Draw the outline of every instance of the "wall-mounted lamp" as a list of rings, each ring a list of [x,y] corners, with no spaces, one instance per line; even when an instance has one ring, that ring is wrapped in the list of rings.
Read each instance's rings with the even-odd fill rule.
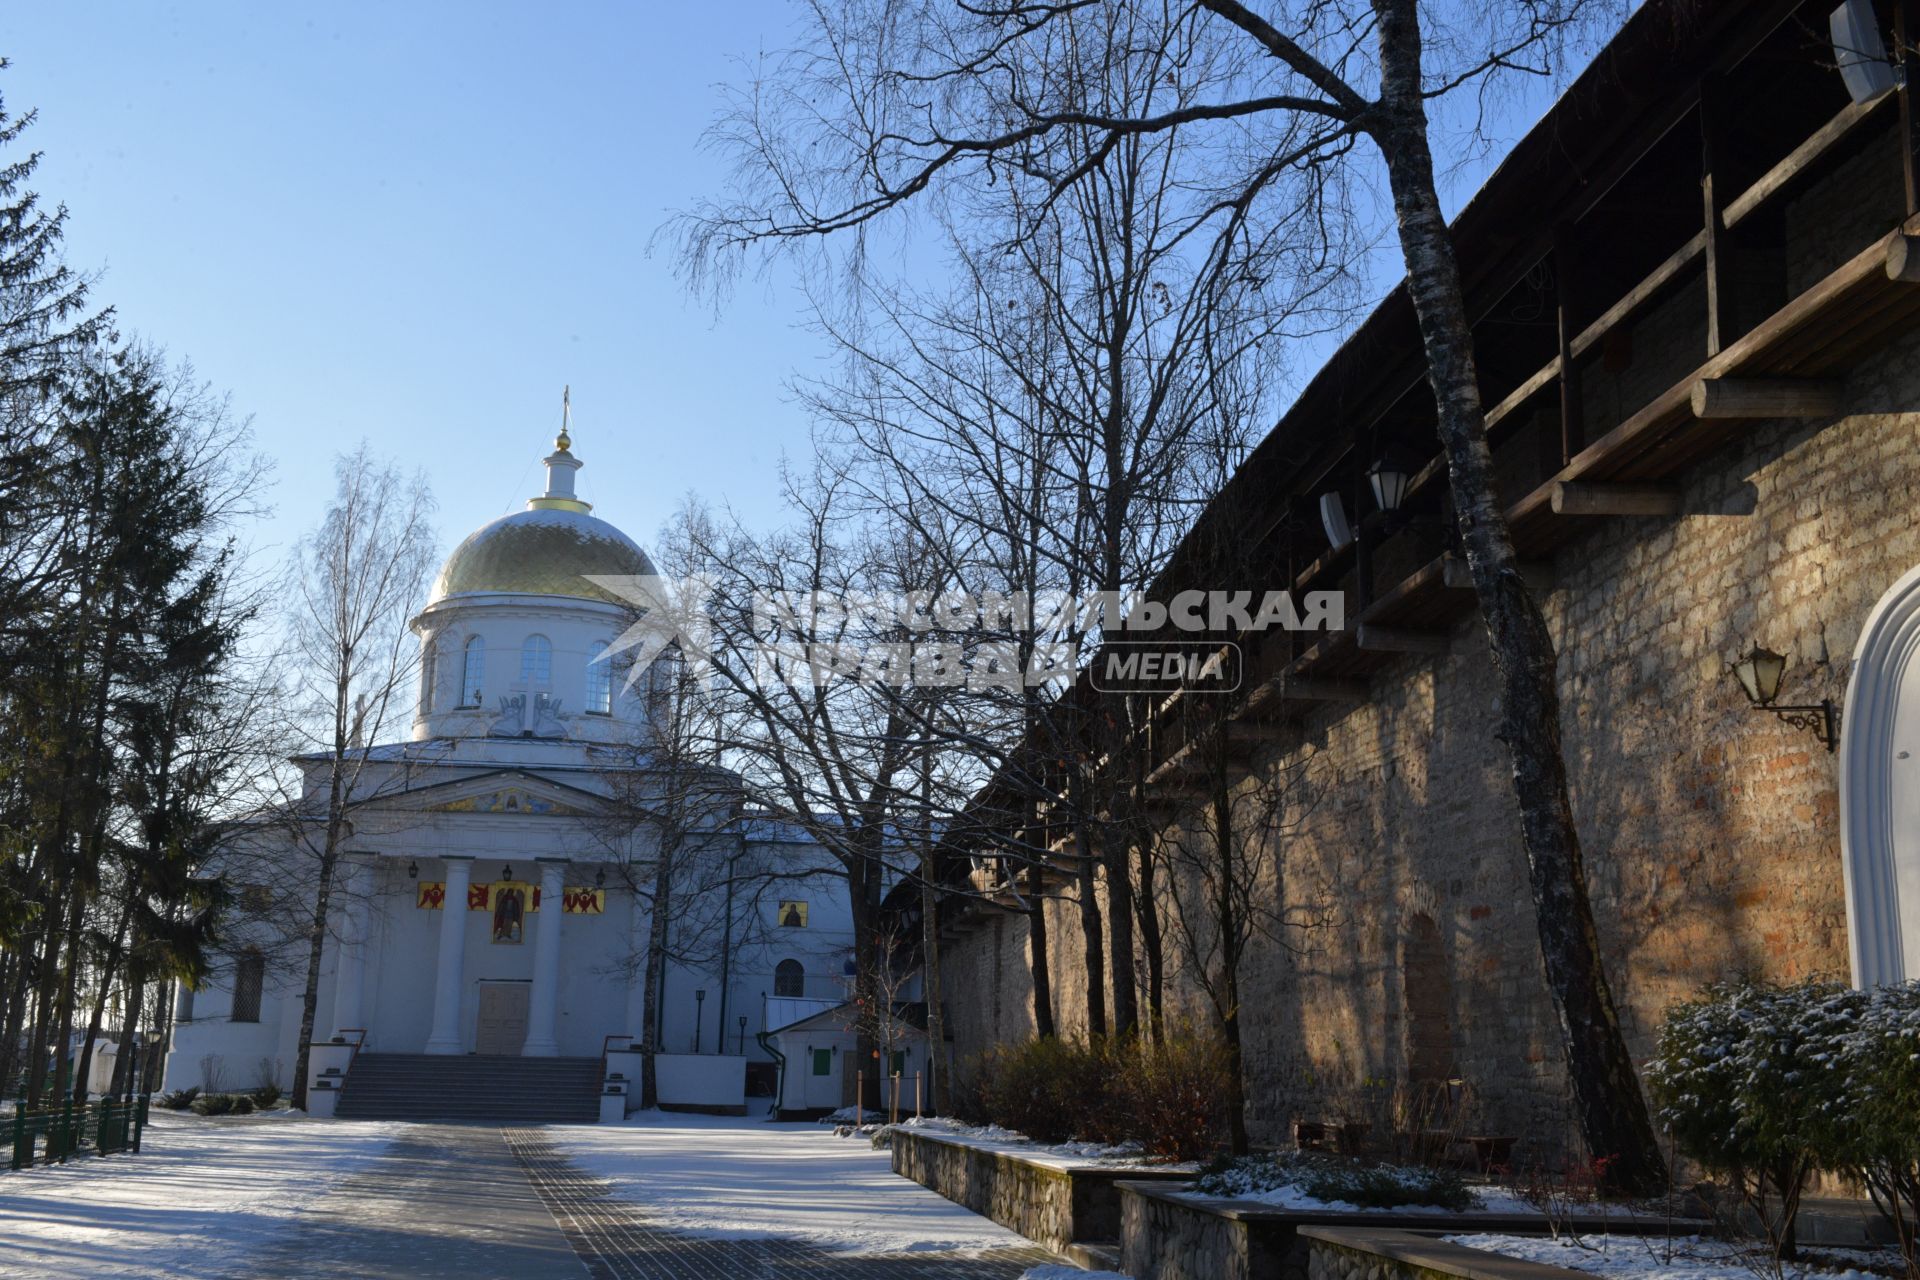
[[[1399,510],[1404,500],[1411,476],[1386,458],[1382,458],[1374,463],[1367,473],[1368,480],[1379,509],[1384,513],[1392,513]]]
[[[1756,644],[1748,653],[1728,665],[1728,669],[1736,678],[1754,710],[1770,712],[1788,724],[1811,731],[1821,739],[1830,753],[1836,750],[1841,714],[1829,698],[1815,704],[1777,704],[1777,700],[1786,664],[1786,656]]]
[[[603,865],[596,870],[594,881],[596,887],[604,887],[606,880],[606,870]]]
[[[506,881],[512,881],[513,879],[511,864],[503,864],[502,878]]]
[[[413,880],[417,879],[419,871],[417,860],[413,860],[408,864],[407,873],[409,879]]]

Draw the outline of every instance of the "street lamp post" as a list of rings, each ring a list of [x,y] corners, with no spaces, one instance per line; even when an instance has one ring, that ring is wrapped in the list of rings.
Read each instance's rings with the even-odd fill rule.
[[[701,1038],[703,1015],[703,1005],[706,994],[705,989],[697,989],[695,993],[696,999],[696,1015],[695,1038],[693,1049],[693,1053],[697,1054],[701,1052]]]
[[[738,1018],[739,1033],[738,1046],[738,1052],[744,1056],[744,1040],[748,1018],[743,1015]]]

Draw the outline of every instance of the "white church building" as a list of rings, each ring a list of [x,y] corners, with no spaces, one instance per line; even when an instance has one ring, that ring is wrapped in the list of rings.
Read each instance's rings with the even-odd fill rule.
[[[646,552],[574,494],[579,462],[564,430],[547,459],[547,491],[470,535],[452,552],[412,626],[422,647],[420,694],[409,741],[368,747],[324,960],[313,1040],[352,1047],[316,1053],[314,1071],[338,1086],[340,1114],[451,1114],[427,1095],[472,1094],[485,1114],[520,1115],[501,1094],[551,1092],[591,1076],[590,1101],[599,1093],[602,1056],[640,1038],[657,826],[647,818],[689,791],[690,767],[661,753],[663,701],[608,653],[633,619],[632,608],[590,578],[654,573]],[[724,1094],[746,1076],[770,1093],[778,1050],[761,1034],[842,1003],[853,943],[845,883],[818,848],[792,829],[747,811],[733,775],[703,769],[698,806],[683,799],[672,812],[699,816],[677,847],[701,882],[677,886],[658,1008],[662,1051],[715,1059],[661,1074],[662,1101],[677,1087]],[[299,947],[251,945],[245,922],[229,931],[225,964],[201,991],[179,990],[165,1088],[237,1089],[293,1082],[307,964]],[[325,760],[299,760],[309,797],[326,784]],[[574,1063],[575,1075],[541,1073],[534,1059]],[[240,901],[278,892],[275,886],[236,884]]]

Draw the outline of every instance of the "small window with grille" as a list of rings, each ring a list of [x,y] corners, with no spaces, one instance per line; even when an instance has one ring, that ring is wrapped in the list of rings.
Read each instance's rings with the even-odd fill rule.
[[[238,1023],[256,1023],[260,1021],[261,1006],[264,982],[265,960],[261,953],[254,951],[241,954],[236,963],[231,1021]]]

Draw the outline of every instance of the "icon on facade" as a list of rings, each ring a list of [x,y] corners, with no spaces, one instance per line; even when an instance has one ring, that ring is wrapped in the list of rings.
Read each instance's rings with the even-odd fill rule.
[[[494,906],[492,940],[496,944],[516,944],[522,942],[525,910],[525,890],[517,885],[501,885],[494,894]]]

